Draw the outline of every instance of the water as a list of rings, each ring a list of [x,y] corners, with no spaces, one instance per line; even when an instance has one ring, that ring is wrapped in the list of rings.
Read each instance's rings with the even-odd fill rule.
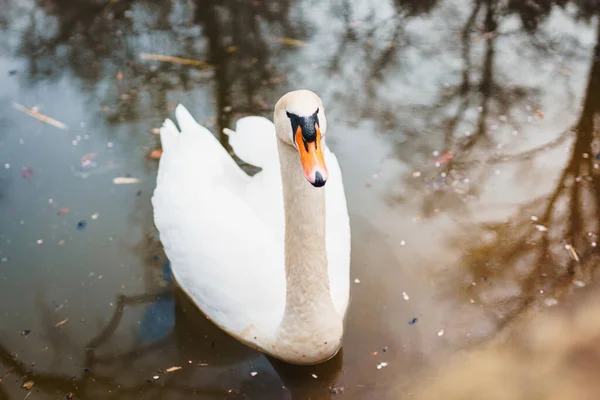
[[[429,367],[442,366],[458,350],[492,339],[526,309],[558,303],[592,279],[598,228],[598,146],[594,128],[600,108],[600,74],[597,23],[584,1],[559,6],[509,8],[496,1],[391,1],[379,4],[351,0],[313,1],[70,1],[20,2],[4,0],[0,18],[0,292],[3,305],[0,318],[0,398],[57,399],[72,393],[76,399],[239,399],[404,398],[417,394]],[[352,297],[343,351],[334,360],[317,367],[294,367],[275,362],[239,344],[211,325],[170,283],[168,267],[152,222],[151,196],[158,162],[148,156],[159,145],[155,130],[180,102],[217,135],[243,115],[271,115],[272,106],[285,91],[300,88],[312,89],[322,97],[329,117],[328,141],[343,169],[352,229]],[[143,53],[177,56],[207,63],[203,67],[144,59]],[[65,130],[29,116],[13,104],[29,107],[66,125]],[[137,184],[114,185],[116,177],[137,177]],[[24,381],[35,382],[30,392],[20,387]]]

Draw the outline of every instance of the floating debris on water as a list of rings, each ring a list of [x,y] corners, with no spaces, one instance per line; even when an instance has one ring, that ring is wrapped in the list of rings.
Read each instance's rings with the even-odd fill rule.
[[[575,280],[574,279],[573,284],[576,286],[581,288],[586,286],[586,283],[583,281],[579,280]]]
[[[34,108],[31,109],[17,103],[13,103],[13,107],[18,110],[23,112],[43,122],[56,127],[60,129],[68,129],[67,125],[61,122],[40,113]]]
[[[566,244],[565,247],[566,251],[567,250],[574,261],[579,262],[579,257],[576,251],[571,244]]]
[[[113,179],[113,183],[116,184],[131,184],[138,183],[139,181],[139,179],[132,177],[117,177]]]
[[[206,67],[210,65],[205,62],[197,60],[189,59],[178,57],[157,54],[145,53],[140,53],[139,57],[143,60],[149,60],[165,62],[173,63],[177,64],[197,66],[202,67]]]
[[[87,222],[82,220],[77,223],[77,230],[81,231],[85,230],[86,226],[87,226]]]
[[[306,44],[306,42],[296,39],[284,37],[269,37],[269,39],[273,42],[278,43],[295,46],[299,47],[307,45]]]
[[[254,377],[255,376],[259,373],[258,372],[252,371],[251,373],[250,371],[250,376]]]
[[[319,377],[315,374],[310,375],[315,379],[316,379]]]
[[[23,167],[21,171],[21,174],[22,178],[26,179],[30,179],[33,174],[33,169],[32,169],[28,167]]]
[[[335,388],[330,388],[330,393],[334,395],[343,394],[344,392],[344,387],[333,387]]]
[[[26,389],[27,390],[31,390],[35,383],[33,382],[35,381],[27,381],[22,384],[22,388]]]
[[[354,281],[356,284],[357,282],[357,284],[361,282],[360,279],[356,278]]]
[[[64,320],[60,321],[54,325],[56,326],[54,327],[59,327],[65,324],[69,321],[69,318],[65,318]]]
[[[413,325],[418,322],[418,318],[414,317],[416,318],[414,318],[408,322],[409,325]]]
[[[551,307],[557,304],[558,304],[558,300],[554,298],[548,298],[544,300],[544,304],[548,307]]]
[[[163,151],[162,149],[155,149],[149,154],[149,158],[152,159],[160,159],[162,155]]]
[[[548,228],[546,226],[538,224],[536,224],[535,227],[538,231],[543,232],[549,231],[548,230]]]
[[[182,367],[180,366],[173,366],[166,369],[166,372],[170,373],[171,372],[177,371],[182,369]]]
[[[440,329],[437,333],[437,335],[441,337],[442,336],[443,336],[445,332],[444,329]]]
[[[91,219],[94,220],[98,219],[99,215],[99,213],[97,212],[91,215]]]
[[[381,369],[387,367],[388,365],[388,363],[384,361],[377,365],[377,369]]]
[[[409,300],[410,297],[409,296],[406,292],[402,292],[403,299],[405,300]]]
[[[21,336],[26,336],[30,334],[32,332],[28,329],[24,329],[26,330],[23,330],[20,332]]]
[[[69,213],[69,208],[63,208],[61,209],[57,212],[57,215],[59,216]]]

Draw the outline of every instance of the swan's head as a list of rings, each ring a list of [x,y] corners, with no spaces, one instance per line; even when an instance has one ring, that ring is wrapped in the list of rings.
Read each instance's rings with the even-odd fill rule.
[[[274,119],[277,134],[279,139],[284,143],[294,147],[298,150],[299,156],[306,178],[314,187],[323,187],[328,179],[328,173],[323,154],[324,141],[326,130],[326,120],[322,101],[316,94],[308,90],[296,90],[288,93],[281,97],[275,106]]]

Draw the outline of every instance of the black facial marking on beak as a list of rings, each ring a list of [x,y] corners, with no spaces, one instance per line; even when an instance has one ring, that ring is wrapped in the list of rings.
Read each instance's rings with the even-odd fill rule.
[[[302,131],[303,140],[305,141],[305,148],[309,142],[310,143],[316,140],[316,129],[319,125],[319,121],[318,117],[319,108],[310,116],[306,117],[302,117],[295,114],[286,111],[286,113],[291,122],[292,128],[292,135],[295,135],[299,126]]]

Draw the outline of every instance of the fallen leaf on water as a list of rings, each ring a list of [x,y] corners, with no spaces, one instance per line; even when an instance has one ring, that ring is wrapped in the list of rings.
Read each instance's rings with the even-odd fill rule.
[[[544,113],[541,110],[537,109],[536,111],[536,115],[541,119],[545,118],[544,117]]]
[[[69,208],[64,208],[60,209],[57,213],[58,216],[63,215],[69,213]]]
[[[119,71],[116,76],[116,77],[118,80],[122,80],[123,78],[123,73]]]
[[[55,324],[55,327],[59,327],[65,324],[69,321],[69,318],[67,318]]]
[[[167,369],[166,368],[166,372],[172,372],[177,371],[183,368],[180,366],[173,366],[171,367]]]
[[[34,386],[34,382],[32,381],[26,381],[26,382],[22,384],[22,388],[23,388],[27,390],[32,390],[30,389]]]
[[[129,184],[138,183],[139,181],[139,179],[132,177],[117,177],[113,179],[113,183],[116,184]]]
[[[306,42],[296,39],[284,37],[271,37],[269,38],[272,42],[279,43],[301,47],[306,45]]]
[[[63,123],[52,118],[42,114],[32,109],[26,107],[17,103],[13,103],[13,107],[18,110],[23,112],[41,121],[61,129],[68,129],[67,125]]]
[[[21,174],[22,178],[26,179],[30,179],[33,174],[33,170],[31,168],[27,167],[23,167],[21,171]]]
[[[150,153],[149,158],[154,159],[158,159],[161,157],[163,150],[161,149],[155,149]]]
[[[178,64],[198,66],[204,67],[205,66],[209,66],[209,64],[205,62],[197,60],[182,58],[178,57],[147,53],[140,53],[140,58],[144,60],[150,60],[166,62],[174,63]]]
[[[90,161],[96,158],[97,156],[97,154],[95,153],[88,153],[81,157],[80,162],[83,163],[87,161]]]

